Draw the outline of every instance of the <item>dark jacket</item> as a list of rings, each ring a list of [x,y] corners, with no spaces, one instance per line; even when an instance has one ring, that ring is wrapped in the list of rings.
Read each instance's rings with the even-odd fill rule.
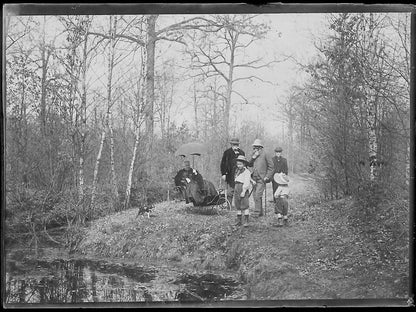
[[[288,175],[288,169],[287,160],[286,158],[274,156],[272,159],[273,160],[274,168],[274,173],[278,173],[282,172]]]
[[[226,175],[226,182],[233,188],[235,184],[234,179],[236,167],[236,160],[235,160],[238,156],[239,155],[245,155],[244,151],[239,148],[237,150],[238,153],[235,153],[232,148],[228,148],[230,149],[225,150],[222,158],[220,167],[221,173],[222,175]]]
[[[187,171],[184,167],[183,169],[179,170],[174,179],[175,185],[176,186],[185,186],[187,185],[186,178],[190,178],[189,179],[197,182],[201,189],[202,187],[203,189],[203,178],[201,174],[198,171],[191,168]]]

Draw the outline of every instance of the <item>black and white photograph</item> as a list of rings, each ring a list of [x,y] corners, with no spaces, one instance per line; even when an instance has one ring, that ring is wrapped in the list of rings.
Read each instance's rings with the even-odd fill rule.
[[[4,308],[73,307],[183,307],[414,306],[413,212],[412,208],[414,116],[414,53],[415,6],[405,5],[270,4],[266,6],[245,4],[3,4],[2,155],[2,301]]]

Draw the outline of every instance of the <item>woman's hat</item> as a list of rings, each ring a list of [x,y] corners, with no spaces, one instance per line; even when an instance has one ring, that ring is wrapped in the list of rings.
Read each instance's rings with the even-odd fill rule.
[[[283,151],[282,147],[276,147],[275,150],[275,152],[282,152]]]
[[[240,161],[246,164],[248,163],[248,162],[245,156],[243,155],[239,155],[236,159],[236,161]]]
[[[255,139],[254,143],[251,145],[256,146],[264,147],[261,140],[259,139]]]
[[[278,173],[275,173],[273,179],[274,177],[274,181],[279,184],[287,184],[289,183],[289,179],[287,175],[282,172]]]
[[[240,142],[238,138],[233,138],[230,140],[230,144],[240,144]]]

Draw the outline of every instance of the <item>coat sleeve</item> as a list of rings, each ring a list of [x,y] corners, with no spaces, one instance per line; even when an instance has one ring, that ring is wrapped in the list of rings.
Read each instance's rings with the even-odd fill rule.
[[[271,156],[267,153],[266,152],[265,157],[267,166],[266,177],[271,180],[273,176],[274,170],[274,164]]]
[[[183,170],[179,170],[174,179],[175,185],[175,186],[179,186],[181,185],[182,175]]]
[[[288,159],[284,158],[282,171],[287,175],[288,175],[288,167],[287,160]]]
[[[222,175],[226,175],[227,173],[227,153],[226,150],[223,154],[223,155],[220,166],[220,170]]]
[[[244,174],[245,174],[244,176],[243,189],[243,193],[244,193],[248,190],[250,190],[251,186],[251,174],[249,170],[247,169]]]

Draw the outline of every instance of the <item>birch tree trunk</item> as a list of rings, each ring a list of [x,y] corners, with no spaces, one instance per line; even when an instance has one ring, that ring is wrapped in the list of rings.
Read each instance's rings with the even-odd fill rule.
[[[157,39],[157,35],[155,30],[156,22],[158,15],[150,15],[147,19],[147,29],[146,52],[146,74],[145,79],[146,83],[145,108],[146,132],[146,137],[148,144],[147,148],[148,152],[148,155],[153,155],[153,143],[154,121],[154,78],[155,56],[155,47]],[[147,173],[149,176],[152,170],[151,166],[152,162],[147,160]]]
[[[110,152],[111,174],[111,179],[112,191],[114,199],[117,203],[118,199],[118,195],[116,175],[115,169],[114,152],[114,143],[113,130],[111,120],[112,93],[112,77],[114,65],[114,58],[116,41],[115,39],[115,35],[117,27],[117,17],[114,17],[114,25],[113,22],[113,16],[110,16],[110,46],[108,68],[107,101],[107,124],[109,132],[110,146]]]
[[[87,91],[86,78],[87,70],[87,58],[88,50],[87,52],[88,40],[88,34],[87,36],[88,29],[86,29],[85,32],[83,51],[82,72],[82,87],[81,108],[81,112],[80,117],[81,121],[80,140],[79,165],[79,187],[78,189],[79,197],[83,204],[84,209],[84,186],[85,182],[84,175],[84,165],[86,130],[86,113]],[[86,18],[88,19],[88,15]]]
[[[99,166],[101,159],[103,148],[106,136],[105,126],[103,132],[102,130],[101,140],[98,153],[97,156],[94,171],[93,181],[91,199],[90,208],[91,206],[90,216],[92,216],[93,215],[95,202],[96,193],[98,178],[98,174]]]
[[[135,162],[138,147],[140,135],[139,134],[139,126],[136,127],[135,135],[135,139],[132,157],[130,164],[126,189],[125,195],[125,199],[123,209],[125,210],[129,208],[130,202],[131,189],[132,185],[132,180]]]

